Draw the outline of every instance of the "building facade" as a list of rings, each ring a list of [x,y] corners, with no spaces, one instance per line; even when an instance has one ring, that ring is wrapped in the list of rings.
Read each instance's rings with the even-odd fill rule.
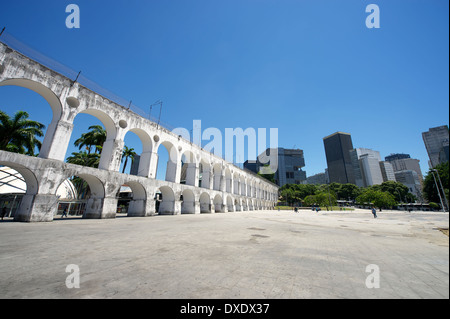
[[[423,140],[428,153],[429,158],[430,162],[429,163],[430,167],[434,167],[441,163],[447,162],[448,160],[449,131],[448,125],[444,125],[438,127],[430,128],[429,131],[422,133]],[[445,156],[445,152],[446,152],[447,156]],[[440,155],[444,154],[444,157]],[[445,151],[445,146],[447,150]]]
[[[411,158],[410,155],[406,154],[393,154],[385,158],[386,161],[392,165],[394,172],[398,172],[406,170],[412,170],[416,172],[418,176],[421,185],[423,182],[423,175],[420,166],[420,160]]]
[[[351,156],[356,185],[360,187],[366,187],[380,184],[387,180],[386,172],[384,172],[385,167],[382,165],[380,152],[365,148],[357,148],[350,151],[350,156]],[[390,172],[388,166],[388,174],[391,179],[394,171]]]
[[[277,185],[281,187],[287,184],[302,184],[307,181],[306,172],[301,169],[305,166],[304,152],[300,149],[291,149],[280,148],[276,149],[268,149],[258,156],[257,161],[246,161],[244,164],[244,168],[253,172],[258,173],[264,165],[265,161],[261,160],[264,158],[272,158],[271,154],[277,154],[277,170],[274,177]]]
[[[341,132],[337,132],[328,136],[323,139],[325,149],[330,183],[340,183],[345,184],[347,183],[356,184],[350,152],[353,148],[352,140],[350,134]]]
[[[396,171],[395,174],[396,180],[409,188],[409,190],[420,202],[422,199],[422,195],[421,190],[422,188],[420,180],[418,175],[416,171],[412,170],[403,170],[401,171]]]
[[[395,172],[391,163],[385,161],[381,161],[380,163],[379,161],[380,168],[383,176],[383,180],[384,182],[389,181],[396,181],[395,174]]]

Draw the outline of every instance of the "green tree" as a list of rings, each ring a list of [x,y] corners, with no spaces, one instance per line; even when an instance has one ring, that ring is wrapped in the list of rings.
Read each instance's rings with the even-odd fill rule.
[[[436,180],[435,180],[431,171],[429,171],[425,177],[424,182],[423,189],[423,193],[426,200],[430,202],[440,203],[440,200],[436,186],[436,183],[441,187],[438,177],[436,173],[434,173]],[[437,165],[434,169],[438,172],[445,194],[448,202],[449,198],[449,162]],[[445,201],[443,197],[442,199],[445,206]]]
[[[330,206],[336,205],[337,201],[335,196],[333,193],[329,192],[321,192],[314,195],[310,195],[306,197],[304,201],[307,206],[317,205],[322,206]]]
[[[133,165],[136,154],[137,155],[133,148],[129,148],[126,146],[124,146],[124,148],[122,156],[122,162],[125,161],[122,173],[125,173],[126,168],[128,161],[129,158],[131,158],[132,162]]]
[[[35,150],[37,147],[40,151],[42,144],[37,138],[44,136],[43,130],[45,129],[45,125],[35,121],[29,120],[29,114],[24,111],[17,111],[12,119],[8,114],[7,114],[0,110],[0,150],[35,156]]]
[[[324,191],[328,191],[328,189],[335,195],[337,199],[344,200],[354,199],[359,196],[362,192],[360,188],[357,186],[353,184],[347,183],[348,184],[332,183],[328,185],[322,185],[321,188]]]
[[[307,196],[316,194],[317,192],[317,188],[315,185],[301,184],[287,184],[280,188],[280,192],[283,201],[287,201],[290,205],[294,203],[298,203],[303,202],[303,201]]]
[[[362,204],[374,205],[375,207],[382,208],[391,208],[397,205],[397,203],[394,196],[387,192],[383,192],[383,191],[372,188],[367,188],[361,195],[356,198],[357,203]]]
[[[75,141],[74,145],[80,150],[85,147],[89,155],[92,151],[92,147],[94,147],[94,152],[100,154],[101,154],[103,144],[106,140],[107,136],[107,132],[102,126],[98,125],[93,126],[89,127],[89,132],[83,134],[80,138]]]
[[[288,204],[288,205],[292,205],[296,202],[297,196],[296,198],[294,190],[287,188],[280,191],[282,201],[289,203]]]
[[[100,154],[94,153],[80,152],[78,153],[72,153],[72,156],[68,157],[66,161],[68,163],[77,165],[90,167],[97,168],[99,167],[100,159]]]
[[[398,202],[414,202],[416,199],[414,195],[410,193],[409,188],[403,184],[398,182],[392,181],[387,181],[380,184],[382,185],[377,185],[371,186],[372,189],[377,190],[391,194]]]

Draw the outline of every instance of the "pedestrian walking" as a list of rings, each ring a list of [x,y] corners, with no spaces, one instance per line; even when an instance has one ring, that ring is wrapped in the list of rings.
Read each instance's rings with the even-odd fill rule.
[[[377,215],[375,207],[372,208],[372,213],[375,219],[376,217],[377,219]]]
[[[65,207],[63,211],[61,219],[62,217],[63,219],[65,215],[66,218],[68,218],[67,213],[67,207]]]
[[[7,208],[5,207],[2,208],[1,216],[1,220],[3,220],[7,213]]]

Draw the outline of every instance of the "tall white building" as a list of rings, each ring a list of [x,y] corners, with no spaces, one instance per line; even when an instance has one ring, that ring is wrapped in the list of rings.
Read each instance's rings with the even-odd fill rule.
[[[365,148],[357,148],[350,151],[350,156],[352,160],[353,171],[354,171],[356,185],[360,187],[366,187],[374,185],[382,184],[384,180],[382,171],[380,165],[381,159],[380,152]]]

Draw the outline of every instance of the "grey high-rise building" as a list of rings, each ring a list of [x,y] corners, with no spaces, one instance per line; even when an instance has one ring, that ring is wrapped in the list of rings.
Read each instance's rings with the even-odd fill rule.
[[[425,144],[428,154],[430,161],[429,163],[431,167],[434,167],[441,163],[448,161],[448,156],[449,134],[449,129],[447,125],[437,127],[431,128],[430,127],[429,131],[422,133],[423,140]],[[445,152],[447,152],[447,156],[445,156]]]
[[[421,190],[422,190],[421,182],[419,178],[419,176],[416,171],[412,170],[403,170],[401,171],[396,171],[395,173],[396,181],[401,183],[409,188],[409,190],[412,194],[416,196],[419,201],[422,199],[422,194]]]
[[[305,166],[304,152],[300,149],[289,149],[280,148],[276,149],[268,149],[258,156],[257,161],[246,161],[244,164],[244,168],[252,171],[258,173],[263,165],[259,159],[266,157],[271,153],[274,154],[277,152],[278,167],[274,177],[277,185],[281,187],[287,184],[303,184],[306,180],[306,172],[301,169]]]
[[[356,184],[352,164],[350,153],[353,148],[352,140],[350,134],[341,132],[337,132],[324,138],[324,144],[327,162],[329,178],[330,183],[340,183],[345,184],[347,183]]]
[[[397,172],[407,170],[412,170],[416,172],[418,176],[420,183],[424,182],[423,181],[423,175],[420,166],[420,160],[416,159],[412,159],[409,154],[393,154],[385,158],[387,162],[388,162],[392,165],[394,172]]]
[[[392,164],[386,161],[380,161],[380,166],[384,182],[389,181],[396,181],[395,172],[393,168]]]

